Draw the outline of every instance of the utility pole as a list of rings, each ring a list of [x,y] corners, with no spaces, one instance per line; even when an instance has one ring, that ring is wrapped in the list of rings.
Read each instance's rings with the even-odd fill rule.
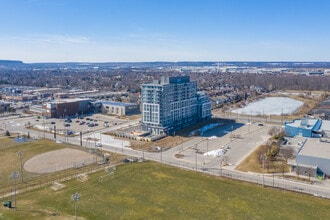
[[[22,157],[24,153],[22,152],[24,151],[19,151],[18,150],[17,155],[18,156],[20,160],[20,164],[21,176],[21,180],[23,184],[23,168]]]

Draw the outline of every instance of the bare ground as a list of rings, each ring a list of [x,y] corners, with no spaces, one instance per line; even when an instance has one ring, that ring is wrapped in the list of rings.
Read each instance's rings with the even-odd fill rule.
[[[192,126],[190,126],[181,130],[177,131],[175,136],[168,136],[153,142],[147,142],[134,140],[130,140],[132,149],[135,149],[149,151],[155,151],[155,146],[165,149],[171,148],[181,144],[195,137],[189,135],[191,132],[201,128],[207,124],[224,122],[224,120],[217,118],[213,118],[209,120],[197,124]]]
[[[26,161],[24,165],[24,169],[29,172],[36,173],[49,173],[75,167],[79,167],[93,163],[95,160],[95,156],[90,153],[84,151],[68,148],[59,150],[53,151],[40,154]]]

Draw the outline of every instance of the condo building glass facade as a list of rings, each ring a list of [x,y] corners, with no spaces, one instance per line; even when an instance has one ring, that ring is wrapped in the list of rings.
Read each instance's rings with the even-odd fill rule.
[[[180,76],[176,77],[162,77],[161,80],[156,80],[152,83],[142,85],[142,129],[155,134],[173,134],[175,131],[203,120],[209,119],[211,116],[211,104],[207,97],[203,94],[197,93],[197,82],[191,82],[189,76]]]

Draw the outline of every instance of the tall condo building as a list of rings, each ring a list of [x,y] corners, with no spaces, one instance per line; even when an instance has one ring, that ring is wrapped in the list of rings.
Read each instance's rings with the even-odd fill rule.
[[[149,131],[154,134],[174,134],[176,130],[183,128],[201,121],[211,118],[211,104],[208,98],[202,93],[197,93],[197,82],[191,82],[189,76],[180,76],[176,77],[163,77],[159,80],[156,80],[152,83],[142,85],[142,130]]]

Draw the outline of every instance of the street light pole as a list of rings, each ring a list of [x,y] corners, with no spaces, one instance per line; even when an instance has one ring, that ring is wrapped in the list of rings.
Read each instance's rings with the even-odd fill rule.
[[[44,140],[45,138],[45,118],[44,117],[46,116],[43,116],[43,126],[44,124],[43,128],[44,134]]]
[[[264,163],[265,157],[266,156],[262,155],[263,169],[262,183],[263,188],[264,186]]]
[[[209,150],[208,151],[209,148],[209,138],[207,138],[207,153]]]
[[[122,154],[123,152],[123,139],[121,142],[122,150]]]
[[[80,131],[80,145],[82,148],[82,131]]]
[[[77,220],[77,201],[79,201],[81,196],[79,193],[76,193],[71,195],[71,199],[74,201],[75,205],[75,219]]]
[[[14,179],[14,196],[15,210],[15,212],[17,207],[16,198],[16,180],[18,177],[19,173],[17,171],[13,171],[15,172],[12,174],[12,176]]]
[[[162,147],[160,148],[161,152],[160,151],[161,158],[161,164],[162,162],[162,154],[163,148]]]
[[[220,162],[220,176],[222,176],[222,165],[223,159],[221,159]]]
[[[23,183],[23,170],[22,157],[24,153],[22,152],[24,151],[18,151],[17,153],[17,157],[18,156],[20,160],[20,164],[21,176],[21,180]]]
[[[54,125],[54,139],[56,142],[56,125]]]
[[[195,146],[195,170],[197,173],[197,143]]]

